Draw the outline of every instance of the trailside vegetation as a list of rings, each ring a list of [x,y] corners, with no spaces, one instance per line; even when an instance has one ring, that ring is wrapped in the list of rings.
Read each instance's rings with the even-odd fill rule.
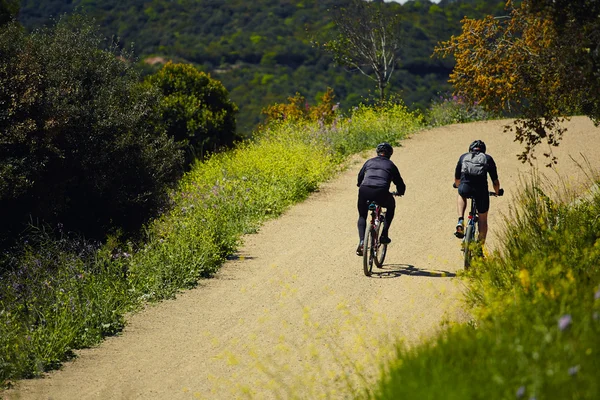
[[[397,143],[405,136],[422,128],[422,119],[400,103],[386,102],[374,108],[361,105],[346,117],[338,115],[328,124],[321,118],[301,120],[275,120],[263,127],[255,140],[242,143],[231,150],[215,154],[194,164],[172,193],[170,209],[145,226],[143,240],[128,242],[111,235],[102,244],[64,233],[58,241],[49,231],[36,230],[21,244],[23,251],[0,259],[7,268],[0,282],[0,383],[9,384],[11,380],[35,376],[54,368],[73,355],[72,350],[99,342],[104,336],[119,331],[125,322],[124,315],[144,302],[174,297],[181,289],[196,286],[199,278],[211,276],[238,247],[244,234],[255,232],[266,219],[278,216],[289,206],[301,200],[342,167],[347,156],[385,141]]]
[[[412,349],[398,347],[397,357],[372,397],[378,399],[415,399],[432,398],[457,399],[594,399],[600,396],[600,271],[600,228],[598,218],[600,211],[600,193],[597,189],[598,179],[593,180],[592,191],[584,196],[550,187],[536,177],[526,184],[516,203],[513,213],[507,217],[502,241],[505,247],[475,264],[467,274],[469,288],[466,294],[472,306],[471,323],[452,326],[441,333],[438,338]]]
[[[164,132],[158,111],[160,95],[156,89],[140,85],[140,76],[132,64],[128,53],[120,50],[115,43],[104,41],[90,21],[80,16],[60,19],[54,27],[42,29],[29,34],[13,21],[0,30],[0,160],[0,244],[7,246],[30,224],[37,225],[63,226],[66,231],[75,231],[89,238],[102,239],[109,232],[134,232],[168,205],[168,190],[181,174],[181,154],[174,142]]]
[[[501,18],[490,16],[481,19],[465,18],[462,22],[462,33],[438,45],[435,50],[438,55],[454,55],[456,64],[450,76],[456,94],[468,101],[495,113],[507,113],[518,117],[512,126],[507,126],[507,130],[513,130],[517,140],[526,146],[519,158],[524,161],[535,157],[533,150],[545,141],[549,149],[543,153],[550,159],[549,165],[557,161],[552,155],[552,147],[557,146],[565,130],[561,123],[571,115],[587,115],[596,125],[600,123],[600,81],[598,77],[600,73],[600,3],[596,1],[578,1],[524,0],[520,2],[509,0],[506,4],[508,15]]]

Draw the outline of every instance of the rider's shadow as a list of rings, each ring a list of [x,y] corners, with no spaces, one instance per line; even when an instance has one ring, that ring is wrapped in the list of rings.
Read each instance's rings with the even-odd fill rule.
[[[385,278],[396,278],[404,275],[415,276],[421,276],[437,278],[451,277],[455,277],[456,274],[448,271],[430,270],[416,268],[414,265],[404,264],[384,264],[382,268],[378,268],[374,267],[372,271],[372,277]]]

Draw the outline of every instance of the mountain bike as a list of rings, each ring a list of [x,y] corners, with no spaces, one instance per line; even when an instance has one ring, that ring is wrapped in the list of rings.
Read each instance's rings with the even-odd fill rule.
[[[477,240],[478,216],[475,197],[467,198],[471,201],[471,205],[465,230],[463,239],[462,240],[461,250],[463,253],[464,269],[467,270],[470,266],[474,255],[476,251],[481,251]],[[501,188],[498,195],[492,191],[488,192],[490,196],[503,196],[505,190]]]
[[[375,201],[369,204],[370,220],[366,228],[363,246],[363,269],[366,276],[371,276],[373,264],[375,264],[378,268],[382,268],[387,252],[387,245],[380,242],[381,234],[386,223],[386,213],[382,206],[378,205]],[[392,192],[392,195],[398,196],[397,192]]]

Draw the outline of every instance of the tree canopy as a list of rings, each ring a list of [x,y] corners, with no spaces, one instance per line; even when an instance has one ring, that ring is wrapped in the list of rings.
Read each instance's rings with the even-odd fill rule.
[[[163,68],[156,73],[147,77],[147,81],[159,89],[164,96],[161,101],[161,114],[168,133],[177,143],[188,151],[188,163],[197,157],[201,157],[207,151],[215,151],[222,147],[230,146],[236,140],[241,138],[236,134],[236,120],[237,107],[229,98],[229,94],[221,82],[211,78],[209,74],[200,71],[192,65],[168,62]]]
[[[351,0],[257,0],[250,2],[243,0],[216,1],[212,0],[101,0],[22,0],[19,19],[28,30],[51,22],[53,16],[79,11],[94,17],[106,37],[118,37],[123,47],[129,48],[132,43],[146,74],[155,73],[168,60],[178,63],[190,63],[223,83],[233,101],[239,108],[237,127],[240,134],[248,136],[261,119],[261,110],[271,104],[282,103],[297,92],[302,93],[310,104],[316,104],[329,87],[333,88],[341,110],[347,110],[378,95],[375,85],[359,72],[346,70],[334,62],[331,55],[313,46],[308,32],[334,32],[335,26],[328,11],[336,5],[347,6]],[[460,32],[460,20],[465,16],[478,19],[486,14],[498,15],[504,9],[500,0],[442,0],[438,4],[423,0],[403,3],[387,2],[381,4],[383,12],[401,15],[401,28],[405,38],[401,63],[390,78],[389,93],[402,98],[411,108],[427,108],[431,99],[452,89],[447,79],[454,62],[430,58],[436,43]]]
[[[457,94],[494,112],[503,112],[518,116],[514,124],[506,129],[515,131],[516,139],[526,146],[519,158],[524,161],[535,158],[534,151],[544,140],[550,147],[544,154],[550,158],[550,164],[555,163],[551,148],[558,145],[566,129],[560,124],[564,119],[576,114],[588,115],[597,125],[600,121],[600,4],[596,1],[573,2],[569,1],[525,0],[517,4],[510,0],[506,4],[508,16],[500,17],[488,16],[482,19],[465,18],[462,22],[462,33],[436,46],[436,54],[454,55],[456,65],[449,78]]]
[[[0,29],[0,168],[0,213],[3,223],[0,232],[0,239],[14,237],[29,222],[65,225],[65,229],[79,232],[89,237],[100,237],[112,230],[135,231],[150,217],[156,215],[168,202],[167,190],[180,174],[180,153],[161,127],[158,109],[160,94],[155,89],[141,86],[139,74],[128,59],[128,54],[120,51],[110,42],[106,43],[88,19],[77,17],[60,19],[57,25],[28,34],[14,22]]]

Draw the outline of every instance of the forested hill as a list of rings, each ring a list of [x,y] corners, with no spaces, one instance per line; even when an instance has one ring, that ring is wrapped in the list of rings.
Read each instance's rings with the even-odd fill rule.
[[[259,120],[261,109],[270,104],[286,101],[287,97],[299,92],[312,103],[331,86],[343,108],[352,107],[373,92],[376,84],[356,71],[348,71],[332,62],[331,57],[311,44],[311,36],[324,37],[334,29],[328,9],[346,0],[71,0],[22,0],[19,18],[21,23],[29,29],[52,23],[52,19],[63,14],[78,11],[95,17],[106,37],[118,37],[125,48],[133,43],[135,55],[141,60],[140,65],[149,72],[160,67],[162,59],[193,63],[222,82],[229,91],[232,99],[239,107],[238,126],[240,133],[247,134]],[[384,3],[393,12],[401,12],[405,34],[404,52],[400,67],[392,77],[391,92],[399,94],[411,108],[425,108],[435,96],[450,90],[447,80],[453,61],[430,58],[436,43],[460,32],[460,20],[465,16],[478,18],[485,14],[504,14],[504,0],[442,0],[439,4],[423,1],[410,1],[406,4]]]

